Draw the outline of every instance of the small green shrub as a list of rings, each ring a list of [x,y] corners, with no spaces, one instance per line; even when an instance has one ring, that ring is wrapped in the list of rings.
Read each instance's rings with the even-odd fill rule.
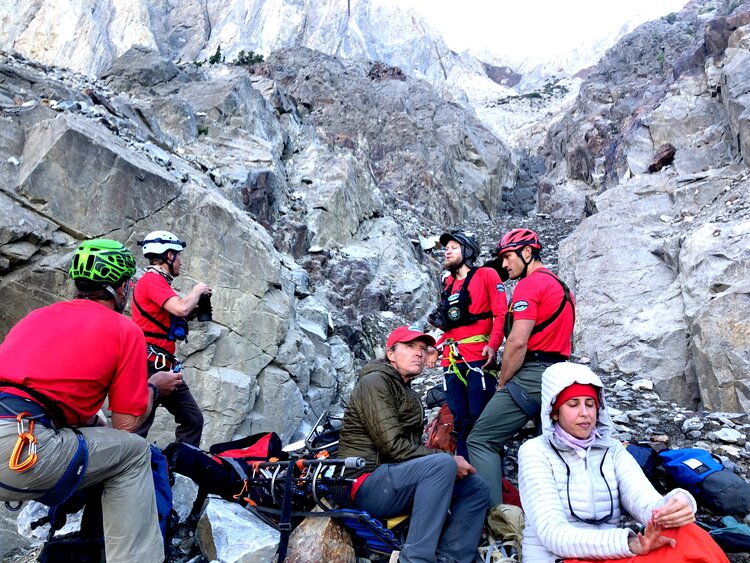
[[[221,50],[221,46],[219,44],[214,54],[208,59],[209,64],[215,64],[219,63],[223,61],[222,56]]]
[[[231,64],[240,66],[251,65],[257,64],[263,62],[264,58],[262,54],[256,53],[251,50],[247,53],[243,50],[240,50],[238,54],[236,59]]]
[[[668,14],[665,16],[663,16],[663,18],[667,23],[672,24],[677,20],[677,13],[671,12],[673,13]]]
[[[197,129],[197,131],[199,136],[204,135],[208,135],[208,127],[204,127],[200,126]]]

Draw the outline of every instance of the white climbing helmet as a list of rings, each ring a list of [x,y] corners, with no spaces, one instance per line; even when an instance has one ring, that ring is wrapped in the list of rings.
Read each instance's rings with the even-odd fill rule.
[[[137,245],[143,247],[143,255],[148,258],[152,255],[157,256],[164,255],[169,249],[179,253],[186,247],[186,243],[180,240],[173,234],[167,231],[155,231],[148,234],[143,241],[138,241]]]

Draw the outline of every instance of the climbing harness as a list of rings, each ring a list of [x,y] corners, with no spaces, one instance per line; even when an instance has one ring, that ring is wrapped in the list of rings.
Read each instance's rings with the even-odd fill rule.
[[[178,367],[180,363],[174,355],[152,344],[147,344],[146,348],[147,354],[147,361],[152,361],[154,367],[157,371],[173,369],[179,371]]]
[[[467,379],[461,372],[458,363],[463,362],[467,367],[468,371],[472,371],[476,373],[480,376],[482,383],[482,390],[486,392],[486,385],[484,377],[485,373],[497,378],[497,372],[494,370],[484,370],[479,367],[470,365],[459,351],[459,344],[489,342],[489,335],[475,335],[457,341],[449,338],[442,345],[448,348],[448,360],[449,364],[447,370],[452,372],[464,385],[468,385]],[[447,393],[447,385],[444,379],[444,389]]]
[[[147,312],[137,301],[134,293],[132,301],[142,316],[158,328],[162,332],[144,331],[144,336],[153,338],[164,339],[169,341],[184,340],[186,341],[189,330],[187,321],[170,313],[169,315],[170,323],[169,328]]]
[[[6,393],[0,393],[0,413],[11,414],[16,420],[18,437],[8,462],[9,468],[19,474],[34,468],[39,458],[37,453],[38,440],[34,433],[37,422],[56,432],[61,428],[67,426],[63,412],[58,405],[41,393],[22,384],[2,381],[0,387],[10,387],[22,390],[34,398],[37,403],[23,397]],[[49,489],[41,489],[19,488],[0,482],[0,488],[23,494],[41,494],[35,500],[50,507],[49,518],[54,519],[57,507],[69,499],[78,487],[85,473],[88,462],[88,448],[85,440],[79,429],[71,428],[78,440],[76,451],[60,479]],[[6,507],[13,509],[9,502],[5,502]],[[24,405],[20,410],[18,405]]]
[[[438,313],[441,317],[443,330],[449,330],[457,327],[470,325],[484,319],[491,319],[493,316],[492,311],[486,311],[479,313],[470,313],[469,308],[471,304],[471,297],[469,291],[469,285],[478,268],[472,268],[468,273],[461,288],[455,293],[453,293],[453,287],[455,282],[455,278],[451,281],[450,285],[445,286],[441,293],[441,300],[438,309]]]

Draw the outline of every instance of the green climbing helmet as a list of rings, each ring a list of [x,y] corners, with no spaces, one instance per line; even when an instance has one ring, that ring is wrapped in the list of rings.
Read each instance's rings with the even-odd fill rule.
[[[134,257],[128,249],[119,242],[108,239],[96,239],[82,242],[76,250],[69,272],[74,281],[86,281],[109,285],[113,285],[133,276],[136,270]]]

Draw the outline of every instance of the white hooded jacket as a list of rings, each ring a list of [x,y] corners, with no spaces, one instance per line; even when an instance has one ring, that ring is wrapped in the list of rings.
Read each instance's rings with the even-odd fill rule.
[[[628,546],[629,529],[618,527],[623,509],[644,525],[650,518],[652,511],[679,491],[690,497],[694,512],[697,507],[691,494],[677,488],[663,498],[647,479],[635,460],[618,440],[611,438],[612,426],[600,380],[587,366],[565,362],[549,367],[542,376],[542,435],[523,444],[519,451],[519,487],[526,520],[523,541],[523,559],[525,563],[552,563],[561,558],[595,559],[629,557],[633,555]],[[555,436],[550,415],[556,397],[564,389],[575,382],[593,385],[599,389],[599,409],[596,424],[599,434],[583,458]],[[582,522],[573,516],[571,508],[577,517],[587,520],[604,520],[600,525]]]

